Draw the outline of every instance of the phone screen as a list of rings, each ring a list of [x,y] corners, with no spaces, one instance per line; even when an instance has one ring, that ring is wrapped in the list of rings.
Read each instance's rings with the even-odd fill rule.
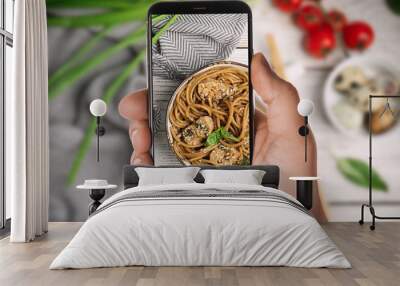
[[[248,13],[229,14],[154,14],[150,16],[151,40],[150,75],[152,148],[155,165],[250,165],[252,152],[252,124],[253,104],[251,86],[249,82],[249,44]]]

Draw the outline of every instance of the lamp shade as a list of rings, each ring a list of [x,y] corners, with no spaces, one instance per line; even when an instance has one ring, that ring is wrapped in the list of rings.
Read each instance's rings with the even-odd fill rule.
[[[90,111],[93,116],[100,117],[105,115],[107,110],[107,106],[105,102],[103,100],[99,99],[94,99],[90,104]]]
[[[297,107],[297,110],[300,115],[304,117],[310,116],[312,113],[314,109],[314,105],[312,101],[307,99],[302,99],[299,103]]]

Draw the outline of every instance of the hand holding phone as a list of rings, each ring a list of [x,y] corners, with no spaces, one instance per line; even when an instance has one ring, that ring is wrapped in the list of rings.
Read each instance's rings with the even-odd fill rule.
[[[256,54],[252,60],[251,70],[253,87],[264,103],[268,105],[268,113],[264,113],[256,109],[254,118],[255,136],[253,165],[275,164],[280,166],[282,170],[287,170],[294,174],[301,174],[305,176],[316,168],[316,145],[313,137],[311,135],[308,150],[310,156],[308,164],[304,167],[304,152],[303,138],[298,135],[298,127],[302,125],[303,119],[297,112],[299,97],[295,88],[289,83],[278,77],[271,69],[263,54]],[[122,99],[119,105],[119,113],[130,122],[129,135],[134,150],[131,160],[132,164],[153,165],[153,160],[151,153],[151,134],[148,121],[149,115],[147,106],[148,102],[148,90],[142,90],[133,92]]]
[[[253,87],[262,100],[268,107],[268,113],[264,113],[256,109],[254,119],[255,135],[253,165],[265,165],[272,164],[280,166],[282,179],[280,185],[281,190],[291,190],[291,183],[288,178],[295,175],[310,176],[316,173],[317,162],[316,157],[316,144],[311,131],[307,148],[309,156],[307,164],[304,163],[304,147],[303,138],[298,135],[298,128],[303,123],[303,119],[297,112],[299,97],[295,88],[289,83],[280,78],[273,72],[264,56],[257,53],[252,59],[251,70]],[[148,121],[149,115],[147,110],[148,98],[148,90],[139,90],[124,97],[119,104],[119,113],[129,121],[129,135],[134,151],[131,158],[131,164],[138,165],[153,165],[153,159],[151,155],[151,134]],[[313,211],[316,218],[322,221],[326,219],[325,215],[320,207],[319,200],[316,198],[316,205]]]

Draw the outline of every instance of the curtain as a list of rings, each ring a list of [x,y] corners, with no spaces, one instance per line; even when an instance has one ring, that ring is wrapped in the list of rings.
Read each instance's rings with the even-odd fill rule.
[[[48,129],[48,92],[47,28],[45,0],[19,0],[15,2],[14,35],[14,50],[13,91],[11,96],[6,99],[6,187],[11,189],[11,231],[10,242],[28,242],[48,231],[48,222],[49,156]]]

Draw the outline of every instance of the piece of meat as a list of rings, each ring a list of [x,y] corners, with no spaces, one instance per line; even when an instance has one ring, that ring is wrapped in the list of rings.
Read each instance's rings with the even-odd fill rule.
[[[203,116],[198,119],[192,124],[187,127],[182,131],[182,135],[183,139],[188,145],[195,146],[202,144],[202,143],[214,129],[214,124],[212,118],[209,116]]]
[[[217,163],[219,165],[232,165],[237,164],[240,158],[240,152],[234,148],[225,146],[221,144],[219,144],[219,146],[213,150],[210,154],[210,160]]]
[[[212,132],[214,128],[214,124],[212,118],[209,116],[202,116],[194,123],[196,132],[196,134],[198,137],[205,138]]]
[[[223,99],[228,96],[232,96],[235,92],[237,88],[228,83],[221,80],[210,78],[212,79],[207,79],[198,84],[198,92],[202,100],[207,101],[208,101],[210,98],[213,103],[218,103]]]
[[[191,124],[191,125],[185,128],[182,132],[182,136],[185,143],[189,145],[194,146],[200,145],[202,140],[196,134],[196,132],[194,124]]]

